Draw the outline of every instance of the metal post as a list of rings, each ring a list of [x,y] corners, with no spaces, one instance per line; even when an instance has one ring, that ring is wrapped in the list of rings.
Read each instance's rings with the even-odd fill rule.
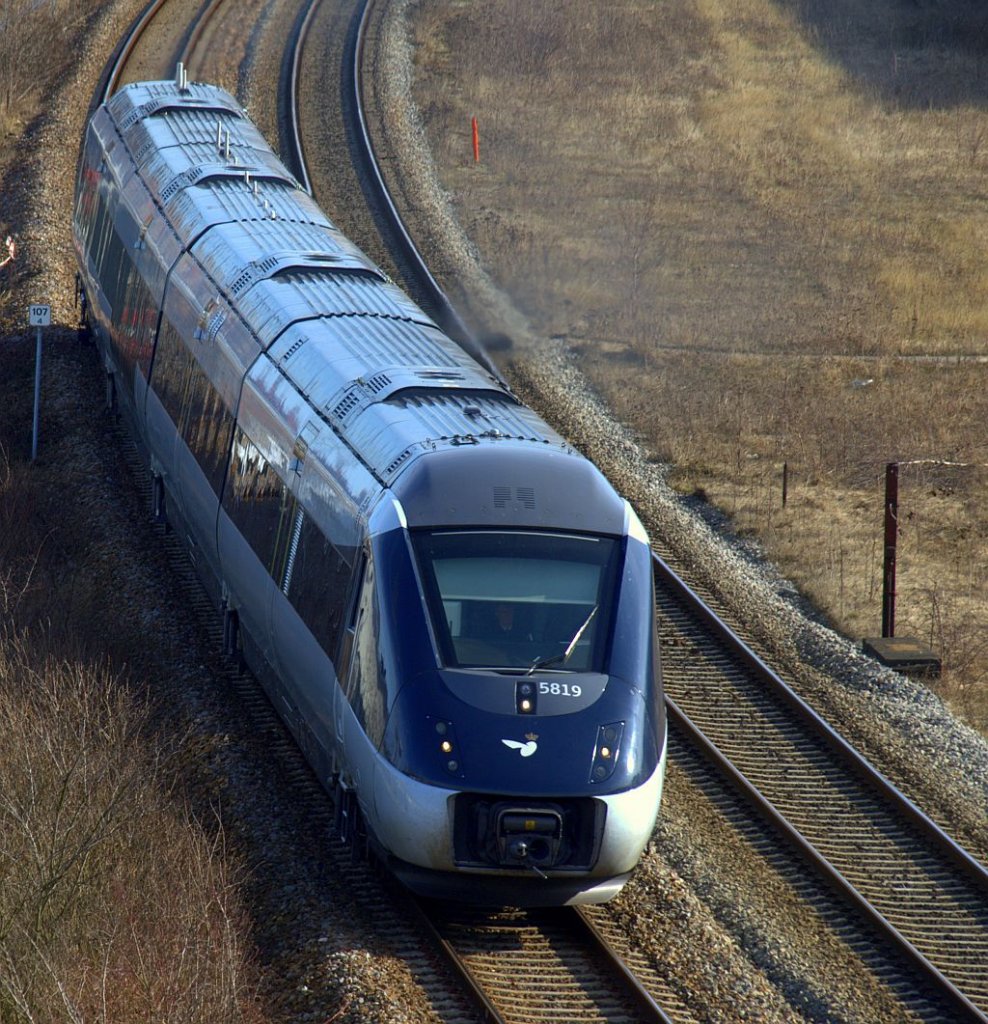
[[[42,359],[42,329],[39,325],[36,329],[36,358],[34,392],[33,427],[31,461],[35,461],[37,457],[39,433],[41,385]]]
[[[892,638],[895,634],[896,549],[897,541],[898,464],[890,463],[886,465],[885,484],[884,551],[882,618],[882,638]]]

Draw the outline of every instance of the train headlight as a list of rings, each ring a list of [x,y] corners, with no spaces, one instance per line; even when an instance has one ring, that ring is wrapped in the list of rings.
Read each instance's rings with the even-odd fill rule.
[[[433,719],[432,723],[436,735],[438,752],[445,768],[450,774],[461,775],[461,763],[456,755],[458,745],[453,730],[453,726],[451,722],[441,719]]]
[[[516,710],[519,714],[531,715],[536,713],[537,703],[537,684],[529,679],[521,679],[516,684],[515,690]]]
[[[594,783],[603,782],[612,775],[617,764],[624,727],[624,721],[598,726],[589,782]]]

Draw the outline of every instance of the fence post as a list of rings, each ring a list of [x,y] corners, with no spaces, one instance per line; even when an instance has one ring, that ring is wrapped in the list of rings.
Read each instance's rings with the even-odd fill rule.
[[[884,551],[882,614],[882,638],[894,638],[895,632],[896,551],[897,545],[897,524],[898,478],[899,463],[895,462],[886,464],[885,483]]]

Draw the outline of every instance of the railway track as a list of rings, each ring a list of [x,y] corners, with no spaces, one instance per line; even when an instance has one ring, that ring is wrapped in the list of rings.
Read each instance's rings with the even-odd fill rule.
[[[675,739],[693,754],[700,753],[713,771],[795,852],[836,899],[852,910],[862,926],[855,937],[864,958],[874,960],[892,952],[881,970],[894,976],[890,986],[920,1019],[985,1021],[988,999],[988,872],[872,767],[798,697],[659,557],[655,558],[666,689]]]
[[[528,911],[515,908],[482,909],[459,907],[413,900],[414,909],[425,931],[448,958],[484,1011],[486,1020],[498,1022],[537,1020],[546,1024],[608,1021],[613,1022],[670,1024],[671,1019],[652,995],[656,990],[682,1014],[686,1009],[655,973],[638,963],[635,968],[648,976],[649,983],[644,985],[617,946],[619,941],[596,923],[594,910],[574,908]]]
[[[829,727],[657,556],[656,566],[665,668],[671,715],[681,741],[704,754],[746,799],[825,883],[827,894],[852,908],[869,937],[854,936],[863,960],[883,962],[879,970],[905,1007],[920,1019],[988,1021],[988,872],[867,763]],[[429,274],[425,285],[441,308],[449,303]],[[389,201],[390,215],[399,219],[394,232],[413,245],[396,209]]]
[[[659,558],[656,563],[666,680],[670,698],[673,756],[751,836],[753,828],[767,859],[779,860],[779,847],[787,849],[786,869],[843,940],[894,995],[912,1020],[988,1021],[988,873],[873,770],[787,688]],[[631,969],[633,952],[603,907],[585,913],[536,914],[511,910],[474,915],[434,905],[419,907],[425,929],[475,993],[481,1015],[490,1020],[691,1020],[689,1012],[649,958],[639,957]],[[378,172],[362,107],[359,68],[369,14],[350,22],[342,54],[354,64],[340,79],[346,84],[340,106],[357,114],[357,126],[349,128],[350,147],[365,153],[356,171],[363,191],[374,193],[374,217],[385,243],[400,248],[396,259],[434,315],[495,374],[495,370],[427,270]],[[301,76],[298,56],[318,6],[301,5],[282,90],[289,95],[278,121],[291,127],[285,142],[296,150],[299,179],[310,189],[296,104]],[[196,26],[185,33],[180,52],[187,59],[223,0],[212,0],[198,10]],[[265,701],[255,683],[231,668],[229,678],[250,705]],[[137,43],[127,42],[106,88],[113,91]],[[302,780],[308,770],[285,733],[285,754]],[[155,0],[133,31],[138,38],[165,2]],[[543,1015],[549,1005],[559,1008],[557,1018]],[[799,872],[811,873],[816,882],[808,886]],[[530,971],[519,984],[519,962]]]

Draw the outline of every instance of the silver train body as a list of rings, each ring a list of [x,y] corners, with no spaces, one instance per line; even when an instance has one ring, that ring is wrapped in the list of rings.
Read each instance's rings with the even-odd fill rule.
[[[209,85],[150,82],[126,86],[96,111],[88,126],[79,166],[73,228],[88,316],[120,410],[131,423],[175,529],[238,638],[240,647],[323,784],[335,793],[345,835],[365,838],[398,877],[418,892],[489,903],[528,905],[605,901],[620,890],[650,837],[660,804],[666,745],[648,541],[634,513],[595,468],[469,356],[338,231],[288,173],[231,95]]]

